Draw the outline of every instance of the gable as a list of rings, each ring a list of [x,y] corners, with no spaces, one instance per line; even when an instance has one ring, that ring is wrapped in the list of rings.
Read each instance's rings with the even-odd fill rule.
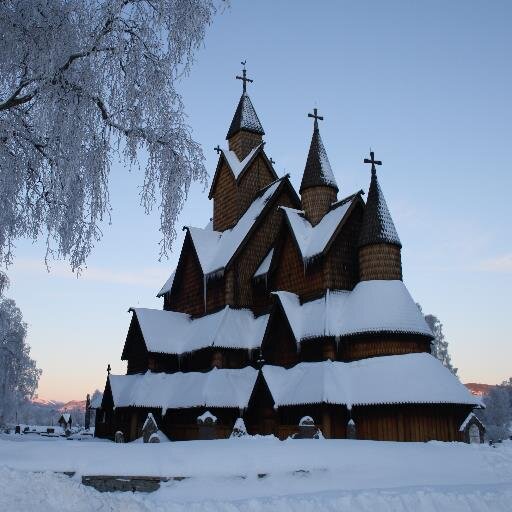
[[[148,350],[147,349],[137,316],[133,313],[121,356],[121,360],[125,361],[147,355]]]

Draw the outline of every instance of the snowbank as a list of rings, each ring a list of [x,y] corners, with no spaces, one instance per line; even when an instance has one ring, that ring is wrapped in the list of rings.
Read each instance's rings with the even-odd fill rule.
[[[59,441],[45,443],[0,441],[0,510],[35,511],[39,510],[80,512],[85,510],[210,512],[223,511],[312,511],[323,510],[359,512],[373,510],[385,511],[446,512],[509,511],[512,500],[512,443],[504,442],[495,449],[485,445],[467,445],[459,443],[402,443],[336,440],[292,440],[281,442],[274,438],[240,439],[232,440],[177,442],[161,444],[125,444]],[[106,474],[158,476],[189,476],[186,480],[163,483],[160,490],[152,494],[101,494],[80,484],[80,475]],[[73,479],[47,471],[77,471]]]

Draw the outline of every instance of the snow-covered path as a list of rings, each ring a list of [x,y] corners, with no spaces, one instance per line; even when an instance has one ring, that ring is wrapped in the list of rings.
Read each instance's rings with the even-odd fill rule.
[[[280,442],[274,439],[241,439],[209,442],[166,443],[150,445],[137,443],[118,445],[111,443],[58,441],[50,442],[16,442],[0,440],[0,511],[121,511],[240,512],[271,511],[276,512],[326,510],[361,512],[371,511],[458,512],[503,512],[512,510],[512,442],[505,442],[497,447],[456,443],[395,443],[336,440],[308,440]],[[151,494],[135,493],[101,493],[80,484],[80,476],[93,474],[130,475],[189,476],[186,480],[163,483],[159,491]],[[52,471],[77,471],[72,479]],[[268,476],[258,478],[262,472]]]

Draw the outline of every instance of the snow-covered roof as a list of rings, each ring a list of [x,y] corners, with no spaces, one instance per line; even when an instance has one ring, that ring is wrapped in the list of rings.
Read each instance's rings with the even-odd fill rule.
[[[214,423],[217,421],[217,417],[214,415],[209,411],[205,411],[204,413],[197,417],[197,421],[198,420],[204,423],[209,419]]]
[[[472,411],[465,419],[461,425],[460,426],[459,431],[462,432],[465,430],[471,420],[475,419],[479,424],[483,426],[482,422],[480,420]]]
[[[204,275],[214,274],[224,269],[247,236],[266,206],[278,189],[284,178],[277,180],[264,189],[255,199],[233,228],[222,232],[214,231],[210,229],[193,228],[189,227],[187,228],[191,236]]]
[[[329,291],[321,298],[301,304],[298,296],[290,292],[275,292],[281,302],[296,341],[317,337],[330,336],[345,336],[363,333],[378,332],[411,333],[433,337],[432,333],[419,309],[401,280],[372,280],[359,282],[352,291]]]
[[[359,405],[394,404],[405,403],[450,403],[474,405],[480,405],[480,400],[471,394],[467,389],[438,359],[427,353],[411,354],[370,358],[349,363],[325,361],[321,362],[301,363],[289,369],[277,366],[264,366],[262,372],[276,406],[324,403],[345,405],[349,408]]]
[[[177,271],[173,271],[172,273],[160,290],[157,295],[157,297],[160,297],[171,291],[173,284],[176,272]]]
[[[248,155],[244,159],[240,161],[238,157],[234,151],[222,149],[222,153],[224,156],[229,167],[233,173],[235,179],[238,179],[259,150],[263,147],[263,142],[250,151]]]
[[[66,423],[69,423],[70,419],[70,413],[64,413],[61,416],[64,420]]]
[[[271,263],[274,251],[274,248],[272,248],[265,257],[257,269],[254,274],[254,277],[259,277],[263,276],[268,273]]]
[[[186,353],[212,346],[231,348],[253,349],[260,346],[267,325],[268,315],[257,317],[248,309],[233,309],[227,306],[223,310],[198,318],[194,318],[187,314],[178,312],[143,308],[132,308],[139,323],[147,350],[155,353],[178,354]]]
[[[321,220],[318,224],[313,227],[305,217],[303,212],[287,207],[280,207],[285,213],[304,262],[322,253],[331,240],[339,225],[343,222],[350,207],[359,196],[359,193],[348,197],[346,200],[338,202]]]
[[[246,408],[259,371],[250,366],[243,369],[213,369],[206,373],[199,372],[175,373],[171,374],[146,372],[145,374],[119,375],[110,375],[109,380],[115,407],[152,407],[166,409],[197,407],[223,407]]]

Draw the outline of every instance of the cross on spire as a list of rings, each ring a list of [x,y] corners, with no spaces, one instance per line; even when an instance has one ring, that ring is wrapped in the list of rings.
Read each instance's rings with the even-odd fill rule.
[[[111,369],[110,363],[109,365],[108,363],[107,370],[107,374],[110,375]]]
[[[322,120],[324,119],[323,116],[318,115],[318,111],[317,108],[315,108],[313,109],[313,113],[314,114],[308,113],[308,117],[314,118],[314,128],[317,129],[318,127],[318,120]]]
[[[247,60],[241,62],[242,66],[243,64],[242,76],[236,76],[236,79],[242,80],[243,84],[243,93],[246,93],[246,86],[247,82],[251,83],[254,81],[251,79],[247,78],[246,71],[246,61]]]
[[[271,156],[269,159],[269,161],[271,164],[272,165],[276,163]]]
[[[376,172],[376,165],[382,165],[382,161],[376,160],[375,160],[374,156],[374,152],[373,152],[370,147],[370,159],[366,158],[364,159],[364,163],[368,163],[372,165],[371,170],[372,174],[375,174]]]
[[[218,144],[215,148],[214,146],[214,151],[218,152],[217,153],[217,154],[221,154],[220,153],[222,150]]]

